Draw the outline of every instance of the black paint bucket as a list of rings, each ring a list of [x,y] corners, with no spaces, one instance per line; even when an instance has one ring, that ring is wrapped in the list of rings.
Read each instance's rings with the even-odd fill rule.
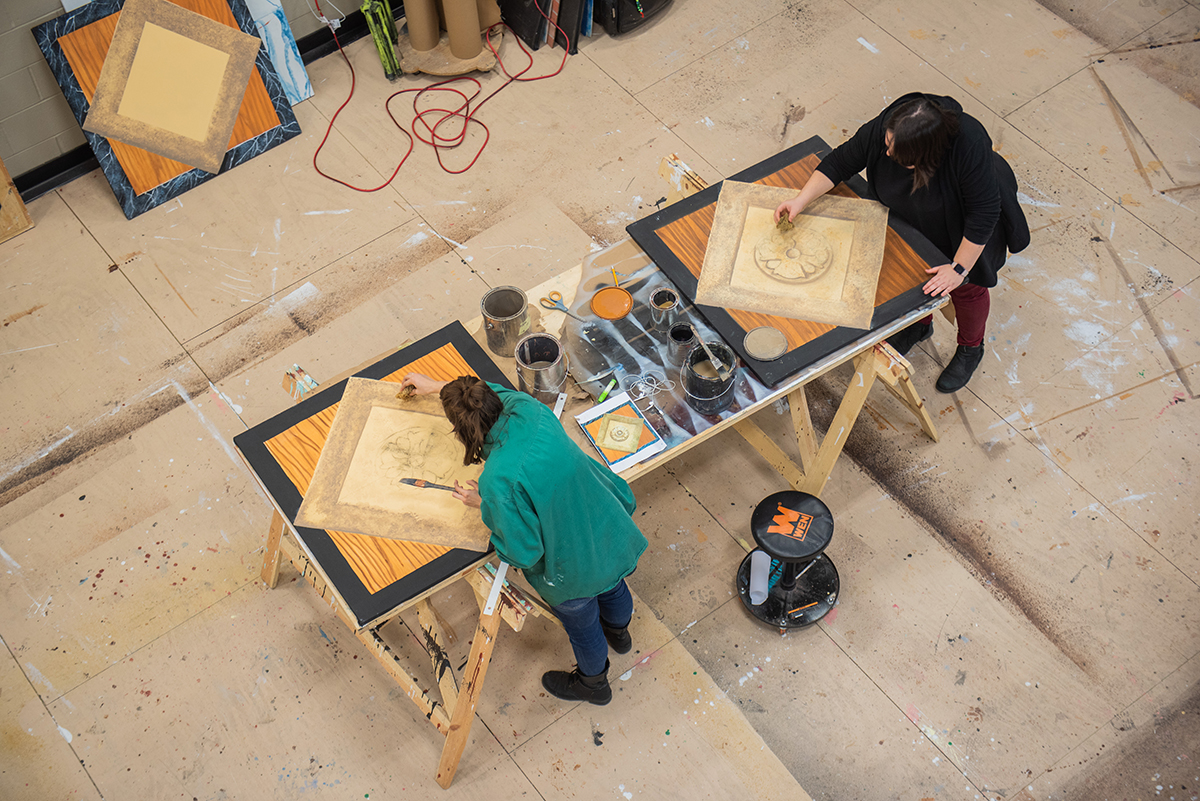
[[[708,415],[716,414],[728,408],[734,400],[734,388],[736,376],[736,357],[730,348],[721,342],[706,342],[710,351],[722,362],[725,378],[721,376],[712,364],[704,348],[698,345],[691,350],[685,360],[680,373],[686,401],[697,413]]]

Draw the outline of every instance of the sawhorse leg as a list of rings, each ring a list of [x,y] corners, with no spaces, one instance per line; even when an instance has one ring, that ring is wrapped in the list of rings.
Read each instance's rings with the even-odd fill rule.
[[[853,360],[855,371],[824,438],[818,446],[804,386],[799,387],[787,395],[802,465],[797,465],[775,442],[752,421],[747,419],[736,424],[735,428],[772,466],[794,489],[819,496],[826,483],[877,377],[917,418],[924,432],[936,442],[938,437],[933,421],[911,381],[911,365],[884,342],[858,353]]]
[[[494,649],[500,621],[505,620],[515,631],[519,631],[528,615],[543,615],[558,622],[544,605],[506,582],[492,615],[483,615],[482,609],[493,579],[484,568],[469,568],[455,579],[465,579],[474,587],[481,609],[462,683],[459,687],[447,653],[445,637],[435,611],[427,597],[415,603],[417,614],[442,698],[440,703],[420,686],[400,662],[396,654],[378,633],[383,623],[370,628],[358,628],[347,610],[303,551],[287,537],[283,518],[276,512],[270,528],[261,576],[268,588],[277,585],[281,558],[285,556],[351,630],[424,715],[445,738],[436,776],[439,786],[449,788],[468,740],[476,708]]]
[[[281,558],[285,555],[301,575],[363,644],[439,732],[446,734],[451,726],[446,704],[440,704],[424,690],[399,662],[391,648],[379,635],[378,630],[384,624],[371,628],[357,628],[349,613],[328,588],[322,575],[316,570],[303,551],[289,541],[285,542],[284,519],[276,512],[270,528],[261,578],[270,589],[277,584]],[[444,689],[445,675],[439,675],[439,685]],[[453,685],[452,670],[448,681]],[[439,630],[437,643],[442,641]],[[435,670],[439,664],[435,660]]]
[[[855,372],[821,444],[811,469],[806,472],[804,478],[796,489],[819,497],[844,446],[846,440],[864,404],[876,377],[874,349],[857,355],[854,360]]]
[[[441,787],[448,788],[452,782],[467,741],[473,720],[475,709],[491,659],[501,617],[501,604],[489,615],[481,615],[476,629],[466,667],[463,684],[457,695],[436,776],[436,780]]]
[[[266,586],[273,589],[277,585],[280,565],[280,549],[284,526],[284,519],[276,509],[273,514],[265,548],[263,563],[260,576]]]
[[[916,416],[924,432],[936,443],[940,440],[929,412],[911,380],[912,370],[911,364],[885,341],[875,346],[878,368],[877,372],[887,389]]]

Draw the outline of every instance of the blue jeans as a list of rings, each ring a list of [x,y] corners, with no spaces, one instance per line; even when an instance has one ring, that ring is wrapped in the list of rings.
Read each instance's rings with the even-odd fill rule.
[[[632,597],[623,578],[614,588],[595,597],[568,600],[551,608],[562,624],[571,642],[581,675],[592,676],[602,673],[606,668],[608,645],[601,624],[602,618],[610,627],[621,628],[627,626],[631,620],[633,608]]]

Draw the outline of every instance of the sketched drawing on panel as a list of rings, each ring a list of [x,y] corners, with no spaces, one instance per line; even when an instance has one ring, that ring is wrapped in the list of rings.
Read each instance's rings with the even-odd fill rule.
[[[454,437],[450,423],[440,412],[432,414],[414,410],[373,407],[369,412],[337,498],[338,504],[365,507],[395,514],[418,514],[446,525],[456,524],[461,516],[462,503],[446,492],[417,488],[401,484],[400,478],[417,478],[445,485],[477,479],[480,472],[479,466],[464,466],[462,462],[463,448]]]
[[[489,533],[481,521],[479,510],[467,507],[447,491],[401,484],[403,478],[421,479],[446,486],[479,479],[480,465],[463,466],[464,447],[458,442],[436,396],[398,399],[398,383],[350,378],[296,520],[299,525],[444,546],[486,550]]]

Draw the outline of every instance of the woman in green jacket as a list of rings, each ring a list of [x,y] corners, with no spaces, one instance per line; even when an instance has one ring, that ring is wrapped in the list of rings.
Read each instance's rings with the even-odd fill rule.
[[[424,395],[437,392],[456,435],[465,448],[464,464],[485,463],[479,481],[457,486],[454,496],[469,506],[480,508],[483,522],[491,531],[491,541],[501,559],[520,569],[561,621],[571,641],[578,667],[572,672],[552,671],[543,674],[543,686],[555,697],[604,705],[612,699],[607,679],[609,644],[618,653],[627,653],[632,646],[628,628],[632,615],[632,599],[624,578],[632,573],[648,542],[630,518],[637,504],[627,483],[597,461],[590,458],[567,436],[559,420],[540,402],[525,394],[468,376],[441,383],[421,374],[407,374],[401,383]]]

